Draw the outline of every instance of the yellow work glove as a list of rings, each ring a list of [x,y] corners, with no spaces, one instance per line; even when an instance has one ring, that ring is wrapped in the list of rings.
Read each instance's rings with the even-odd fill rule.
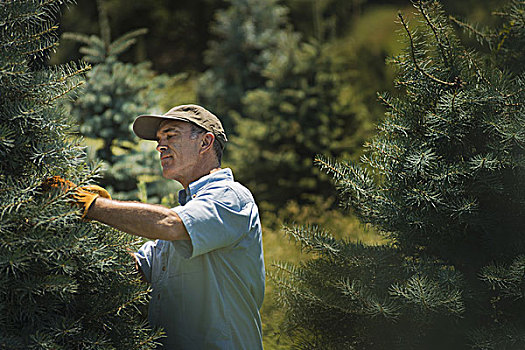
[[[86,186],[78,187],[73,190],[72,197],[75,201],[75,204],[84,209],[83,210],[82,219],[84,219],[90,207],[97,198],[100,197],[111,199],[110,194],[103,188],[99,186],[95,185],[88,185]]]
[[[64,190],[66,193],[71,191],[70,197],[74,200],[74,204],[83,209],[82,219],[84,219],[90,207],[99,196],[104,198],[111,199],[110,194],[102,187],[95,185],[89,185],[78,187],[73,183],[58,176],[55,176],[44,181],[42,185],[44,189],[58,188]]]

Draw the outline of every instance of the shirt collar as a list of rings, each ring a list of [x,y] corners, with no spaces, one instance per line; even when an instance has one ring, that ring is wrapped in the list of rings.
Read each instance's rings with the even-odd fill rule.
[[[202,177],[189,184],[187,189],[183,189],[179,191],[179,203],[184,206],[192,197],[196,195],[199,190],[210,183],[218,181],[233,181],[233,175],[231,169],[227,168],[224,168]]]

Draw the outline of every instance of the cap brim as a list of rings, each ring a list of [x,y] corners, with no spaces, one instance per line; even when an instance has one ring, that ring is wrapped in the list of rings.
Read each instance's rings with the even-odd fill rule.
[[[178,120],[187,122],[191,122],[189,120],[181,117],[168,116],[162,115],[139,115],[135,120],[132,127],[134,132],[138,137],[147,140],[157,141],[157,136],[156,134],[159,127],[163,120]]]

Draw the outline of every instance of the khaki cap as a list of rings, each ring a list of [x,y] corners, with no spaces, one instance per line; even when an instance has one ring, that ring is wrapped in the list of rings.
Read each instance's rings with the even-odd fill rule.
[[[213,114],[201,106],[195,105],[182,105],[171,108],[167,113],[161,115],[141,115],[136,118],[133,124],[133,130],[136,135],[143,139],[156,141],[157,139],[156,133],[160,125],[163,120],[178,120],[192,123],[203,128],[207,131],[213,133],[223,148],[226,142],[228,141],[220,120]]]

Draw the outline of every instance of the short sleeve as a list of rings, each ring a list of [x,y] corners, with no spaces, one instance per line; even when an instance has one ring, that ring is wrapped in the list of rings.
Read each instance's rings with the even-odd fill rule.
[[[213,250],[223,248],[234,244],[242,239],[250,230],[252,222],[252,213],[255,203],[241,200],[234,190],[229,187],[217,187],[207,189],[187,203],[186,205],[173,208],[178,214],[186,228],[191,239],[192,250],[191,255],[186,252],[182,254],[185,258],[198,256],[209,252]]]
[[[144,274],[145,277],[148,282],[151,282],[152,264],[153,263],[154,251],[157,242],[152,241],[148,241],[143,245],[135,255],[139,266]]]

